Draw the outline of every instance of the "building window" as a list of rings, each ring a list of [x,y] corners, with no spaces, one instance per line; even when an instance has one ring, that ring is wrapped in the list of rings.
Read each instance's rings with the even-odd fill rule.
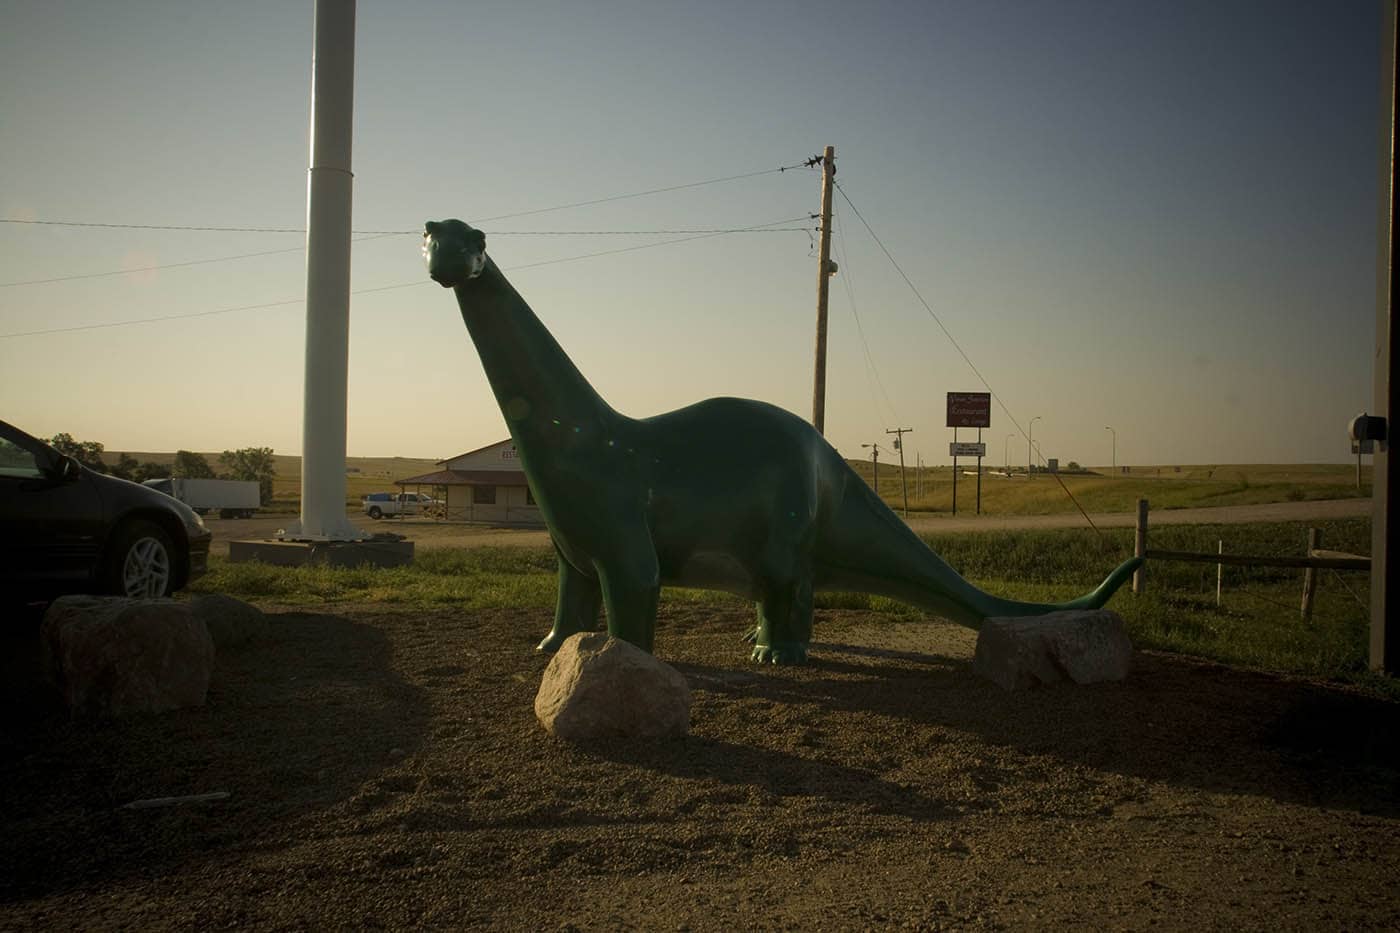
[[[472,486],[472,500],[473,504],[492,505],[496,503],[496,486]]]

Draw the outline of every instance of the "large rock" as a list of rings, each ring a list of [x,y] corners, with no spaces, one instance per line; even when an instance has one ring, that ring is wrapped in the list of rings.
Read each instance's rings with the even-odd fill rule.
[[[65,596],[50,604],[41,626],[41,636],[52,672],[68,708],[73,712],[108,717],[202,705],[206,699],[214,658],[214,644],[204,623],[193,617],[188,606],[168,599],[147,600],[113,597]]]
[[[1054,612],[1042,616],[987,619],[981,626],[975,651],[974,670],[1008,690],[1014,690],[1069,681],[1080,684],[1124,679],[1130,671],[1132,646],[1125,632],[1122,619],[1114,611],[1100,610]]]
[[[194,597],[189,604],[195,619],[202,621],[207,628],[217,650],[232,648],[260,638],[266,633],[268,626],[267,618],[260,609],[250,604],[224,594],[205,594]]]
[[[536,716],[551,734],[571,740],[617,737],[652,739],[685,735],[688,731],[691,695],[687,682],[678,671],[627,642],[600,632],[575,634],[565,641],[547,667],[535,703]]]

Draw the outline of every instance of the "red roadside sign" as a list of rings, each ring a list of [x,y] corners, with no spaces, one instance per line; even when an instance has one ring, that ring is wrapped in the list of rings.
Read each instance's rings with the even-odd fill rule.
[[[966,427],[983,428],[990,427],[991,396],[990,392],[947,392],[947,427]]]

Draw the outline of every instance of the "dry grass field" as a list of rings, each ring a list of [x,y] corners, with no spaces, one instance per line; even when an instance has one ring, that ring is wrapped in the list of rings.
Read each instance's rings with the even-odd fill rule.
[[[1089,512],[1126,512],[1133,509],[1138,498],[1147,498],[1154,509],[1247,505],[1276,502],[1352,498],[1370,495],[1370,467],[1363,468],[1361,488],[1357,486],[1355,464],[1250,465],[1246,464],[1130,467],[1127,472],[1111,472],[1106,466],[1078,473],[1040,474],[1028,479],[1024,471],[1008,476],[985,465],[981,485],[981,509],[986,514],[1042,515],[1076,511],[1075,500]],[[906,469],[903,486],[897,463],[880,462],[879,493],[893,508],[902,509],[906,486],[910,512],[951,512],[953,505],[953,472],[951,467]],[[978,478],[960,473],[975,466],[971,464],[959,464],[960,474],[957,478],[957,506],[959,514],[975,512]],[[851,461],[851,465],[868,483],[873,481],[872,463]]]
[[[1010,476],[989,472],[998,468],[984,462],[981,497],[981,512],[992,515],[1049,515],[1076,511],[1075,500],[1089,512],[1128,512],[1140,497],[1149,499],[1154,510],[1350,498],[1370,495],[1370,466],[1363,467],[1361,489],[1357,488],[1355,464],[1257,464],[1134,466],[1116,473],[1103,466],[1056,477],[1039,473],[1029,481],[1023,472]],[[347,457],[347,506],[357,508],[362,497],[370,492],[395,491],[394,481],[434,471],[440,463],[431,459],[398,457]],[[950,513],[953,507],[953,474],[950,467],[905,470],[910,513]],[[271,513],[296,512],[299,508],[301,457],[275,454],[276,474]],[[880,463],[879,492],[888,505],[902,511],[904,495],[897,461]],[[975,512],[977,483],[975,476],[958,475],[957,504],[959,514]],[[131,452],[139,460],[172,464],[175,453]],[[871,462],[851,460],[850,465],[869,483],[874,479]],[[201,454],[217,471],[218,452]],[[118,453],[108,451],[108,460],[114,463]],[[960,463],[960,471],[972,465]]]

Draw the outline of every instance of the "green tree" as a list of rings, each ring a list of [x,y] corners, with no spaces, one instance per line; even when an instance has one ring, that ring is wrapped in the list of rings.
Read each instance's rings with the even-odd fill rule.
[[[176,454],[171,475],[184,478],[215,478],[215,473],[202,454],[180,449]]]
[[[108,473],[108,468],[103,460],[104,446],[101,442],[77,441],[69,433],[60,433],[50,439],[49,444],[61,453],[74,459],[98,473]]]
[[[148,461],[139,464],[132,472],[131,478],[134,482],[143,483],[148,479],[159,478],[167,478],[171,476],[171,466]]]
[[[249,481],[257,481],[260,486],[260,500],[262,505],[268,505],[272,498],[273,482],[276,472],[273,448],[243,448],[235,451],[224,451],[219,458],[219,463],[226,468],[228,478]]]
[[[111,468],[111,474],[119,478],[130,480],[133,479],[134,474],[140,465],[138,461],[127,453],[122,453],[118,455],[118,463]]]

